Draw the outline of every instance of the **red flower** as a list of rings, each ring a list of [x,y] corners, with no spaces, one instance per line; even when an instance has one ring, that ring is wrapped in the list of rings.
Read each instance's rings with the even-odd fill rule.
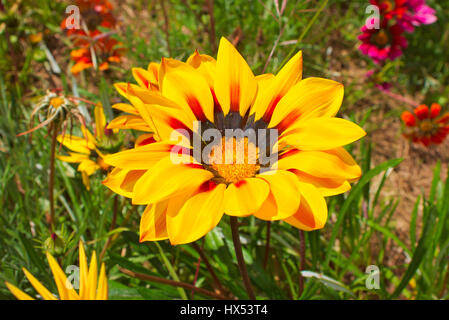
[[[406,38],[402,35],[404,31],[400,25],[396,24],[389,26],[391,20],[385,19],[379,22],[380,29],[370,28],[369,26],[365,25],[361,28],[362,34],[357,37],[363,43],[359,46],[359,50],[365,55],[368,55],[376,64],[386,60],[387,59],[393,60],[402,55],[402,49],[408,46]],[[374,17],[372,22],[377,22]]]
[[[414,113],[408,111],[404,111],[401,116],[401,118],[406,127],[403,134],[405,137],[415,143],[420,143],[426,146],[433,144],[438,144],[442,143],[449,133],[449,111],[443,115],[440,115],[441,111],[441,106],[435,102],[431,106],[430,111],[427,105],[422,104],[414,109]]]

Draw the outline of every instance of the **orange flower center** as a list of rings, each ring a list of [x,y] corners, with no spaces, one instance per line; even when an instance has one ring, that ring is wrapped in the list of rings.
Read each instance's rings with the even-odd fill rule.
[[[58,108],[64,103],[64,99],[63,99],[59,97],[55,97],[50,100],[50,104],[53,108],[57,109]]]
[[[384,30],[381,30],[375,35],[374,39],[377,44],[382,46],[388,43],[388,36]]]
[[[420,128],[423,132],[427,132],[432,131],[433,127],[433,125],[431,121],[424,121],[420,124]]]
[[[211,151],[209,154],[209,168],[218,176],[217,178],[223,182],[228,183],[235,183],[245,178],[249,178],[254,176],[260,168],[260,166],[257,162],[258,149],[255,144],[249,141],[247,137],[241,138],[229,138],[223,137],[220,143],[212,147]]]

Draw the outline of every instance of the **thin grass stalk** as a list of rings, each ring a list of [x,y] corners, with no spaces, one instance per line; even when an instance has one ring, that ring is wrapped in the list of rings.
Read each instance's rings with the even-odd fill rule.
[[[298,46],[301,42],[312,26],[313,25],[320,14],[324,9],[326,6],[328,2],[328,0],[323,0],[322,4],[321,5],[304,30],[300,35],[296,43],[288,54],[284,59],[280,65],[277,71],[279,71],[286,63],[295,52],[296,51]]]
[[[54,193],[54,186],[55,164],[55,155],[57,138],[58,128],[59,127],[58,122],[54,122],[50,128],[51,136],[50,162],[49,185],[49,193],[50,213],[50,217],[49,222],[50,232],[53,233],[54,231],[55,216]]]
[[[242,251],[238,228],[238,222],[237,217],[231,216],[230,219],[231,229],[235,252],[239,268],[248,296],[252,300],[256,299],[247,271]]]
[[[165,5],[165,0],[160,0],[160,4],[163,12],[164,22],[163,30],[164,30],[166,40],[167,44],[167,50],[170,56],[172,55],[171,53],[171,49],[169,41],[169,20],[167,11]]]
[[[301,296],[304,291],[304,278],[301,271],[305,270],[305,235],[303,230],[299,230],[300,248],[300,265],[299,284],[299,297],[301,297]]]
[[[113,215],[110,228],[110,231],[114,230],[116,223],[117,216],[118,210],[118,195],[117,193],[114,197],[113,211]],[[107,240],[100,254],[99,259],[101,262],[103,258],[112,241],[112,236],[114,235],[110,235]]]
[[[271,228],[271,221],[267,221],[266,240],[265,253],[263,263],[263,267],[265,270],[268,262],[268,261],[270,249]]]
[[[214,7],[214,0],[206,0],[206,4],[209,16],[210,24],[210,28],[208,29],[210,44],[211,42],[212,51],[215,53],[217,50],[216,38],[215,29]]]
[[[225,293],[227,292],[223,287],[219,279],[213,269],[203,249],[198,244],[194,243],[192,245],[199,254],[201,258],[204,262],[213,280],[215,285],[219,291],[221,293]]]
[[[123,273],[137,279],[165,284],[189,290],[192,290],[200,294],[206,295],[218,299],[225,300],[226,298],[221,295],[215,293],[202,288],[197,287],[188,283],[162,278],[150,275],[138,273],[121,267],[118,269]]]

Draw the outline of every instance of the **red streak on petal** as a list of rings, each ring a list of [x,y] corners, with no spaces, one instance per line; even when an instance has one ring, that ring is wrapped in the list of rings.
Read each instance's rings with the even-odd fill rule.
[[[220,104],[219,103],[214,90],[213,88],[210,88],[212,96],[213,96],[214,104],[214,113],[217,113],[222,112],[222,109]]]
[[[156,140],[152,137],[148,137],[150,138],[147,138],[141,141],[138,145],[141,146],[150,144],[156,142]]]
[[[297,109],[289,113],[277,126],[277,128],[280,135],[283,131],[284,131],[294,122],[301,116],[301,112]]]
[[[139,78],[144,84],[147,89],[149,86],[149,81],[145,78],[137,71],[136,73]]]
[[[213,190],[217,185],[216,183],[211,180],[204,182],[201,186],[200,185],[199,192],[205,192]]]
[[[234,83],[235,84],[231,84],[230,89],[230,110],[234,112],[238,112],[239,111],[240,101],[240,88],[238,84]]]
[[[247,181],[245,180],[241,180],[233,184],[238,188],[242,187],[242,186],[247,184]]]
[[[200,103],[199,102],[194,96],[187,96],[186,98],[187,102],[191,109],[197,119],[201,121],[205,121],[206,119],[206,117]]]
[[[193,163],[189,163],[187,164],[183,164],[184,166],[194,169],[203,169],[203,166],[200,164]]]
[[[276,95],[271,101],[262,119],[267,123],[271,120],[272,115],[275,109],[275,108],[282,97],[280,95]]]

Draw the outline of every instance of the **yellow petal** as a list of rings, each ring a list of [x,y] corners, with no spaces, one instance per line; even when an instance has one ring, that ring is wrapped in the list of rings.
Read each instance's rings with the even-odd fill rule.
[[[153,73],[141,68],[132,68],[132,73],[134,78],[137,82],[142,88],[149,89],[151,83],[155,83],[154,75]]]
[[[35,277],[24,268],[22,268],[26,276],[32,285],[36,290],[42,297],[43,299],[48,300],[57,300],[57,298],[40,283]]]
[[[173,143],[164,141],[161,141],[127,150],[113,154],[107,155],[104,157],[104,161],[111,166],[116,167],[133,170],[144,170],[152,168],[158,161],[170,155],[170,151],[171,151],[173,147]]]
[[[147,171],[143,170],[131,170],[119,168],[114,168],[108,175],[106,179],[102,183],[116,193],[132,199],[133,193],[133,189],[138,179]]]
[[[5,282],[5,284],[12,294],[19,300],[35,300],[30,296],[13,285],[8,282]]]
[[[323,178],[328,178],[338,180],[351,180],[359,178],[361,174],[361,169],[347,152],[342,148],[338,148],[338,150],[322,151],[298,151],[290,152],[279,160],[277,164],[279,169],[287,170],[294,169],[301,171],[312,176]]]
[[[118,110],[135,115],[138,115],[138,112],[136,108],[129,104],[123,103],[119,103],[112,105],[112,108]]]
[[[303,122],[294,130],[281,136],[279,140],[279,144],[286,144],[302,150],[329,150],[349,144],[361,138],[366,135],[365,131],[353,122],[339,118],[314,118]]]
[[[83,300],[87,300],[88,298],[88,269],[87,260],[83,243],[80,239],[79,244],[79,264],[80,268],[79,273],[79,281],[80,287],[79,291],[80,299]]]
[[[196,189],[204,182],[214,177],[210,171],[203,169],[201,165],[179,164],[173,164],[171,157],[166,157],[158,162],[153,168],[145,173],[135,184],[132,204],[143,204],[156,203],[167,199],[185,192],[191,189]]]
[[[138,137],[135,142],[135,147],[137,147],[147,145],[156,142],[154,134],[150,133],[148,134],[143,134]]]
[[[90,179],[88,174],[84,171],[81,172],[82,176],[82,181],[87,190],[90,190]]]
[[[258,91],[257,97],[254,103],[253,109],[255,113],[255,120],[262,118],[268,123],[279,101],[283,98],[293,85],[294,85],[302,78],[302,52],[300,51],[293,57],[287,63],[279,72],[271,82],[270,80],[269,86]]]
[[[79,163],[85,160],[87,160],[89,159],[89,155],[86,154],[69,152],[69,156],[59,155],[57,155],[57,158],[62,161],[70,163]]]
[[[347,180],[341,180],[328,178],[324,178],[316,177],[300,171],[296,170],[292,170],[297,176],[299,181],[310,184],[316,187],[319,193],[320,192],[323,197],[326,197],[340,194],[349,191],[351,188],[351,186]]]
[[[301,194],[300,206],[297,212],[293,215],[283,220],[299,229],[309,231],[323,228],[327,220],[328,211],[326,203],[323,197],[314,186],[305,183],[299,182],[299,186]]]
[[[96,295],[96,300],[107,300],[108,298],[108,285],[105,268],[105,264],[103,263],[102,262],[100,272],[100,276],[98,282],[98,287]]]
[[[62,144],[69,149],[77,153],[90,154],[90,150],[93,150],[96,146],[86,138],[76,137],[78,136],[66,135],[58,135],[57,137],[57,141]]]
[[[156,135],[163,139],[169,139],[169,138],[173,131],[178,129],[191,130],[196,119],[190,110],[189,114],[169,100],[159,95],[153,95],[152,97],[147,99],[151,104],[145,104],[138,98],[131,96],[129,98],[138,111],[140,115]]]
[[[284,219],[294,214],[298,209],[300,202],[300,193],[298,187],[298,179],[294,173],[282,170],[278,170],[275,172],[269,172],[256,176],[266,181],[270,187],[270,194],[268,198],[257,212],[253,214],[260,219],[271,221]]]
[[[73,288],[71,284],[67,279],[65,274],[54,257],[47,252],[47,259],[49,263],[59,294],[60,300],[80,300],[78,295]]]
[[[257,90],[257,83],[252,71],[242,56],[226,38],[222,37],[220,41],[217,58],[216,71],[214,82],[214,89],[216,96],[225,115],[229,114],[229,111],[238,112],[243,116],[254,101]]]
[[[189,243],[197,240],[205,235],[217,225],[223,215],[224,205],[224,193],[226,188],[224,184],[219,184],[211,189],[197,194],[190,198],[176,215],[172,216],[167,216],[167,228],[171,244],[174,245]]]
[[[188,59],[186,63],[190,65],[194,68],[204,77],[208,84],[211,89],[214,85],[214,78],[216,70],[216,60],[212,57],[208,55],[201,54],[196,50]]]
[[[153,131],[148,124],[140,115],[122,115],[115,118],[110,122],[108,124],[107,128],[110,129],[131,129],[140,131],[151,132]]]
[[[87,280],[87,300],[95,300],[96,296],[97,282],[98,273],[97,266],[97,262],[96,253],[97,252],[93,251],[90,263]]]
[[[214,103],[210,88],[205,78],[194,68],[190,65],[173,59],[163,59],[161,65],[160,74],[163,74],[160,79],[160,86],[162,94],[182,108],[187,114],[192,113],[197,120],[204,121],[207,119],[213,123],[214,117]]]
[[[308,78],[301,81],[291,88],[288,92],[279,102],[274,110],[269,126],[270,127],[280,126],[282,131],[287,129],[296,121],[302,122],[308,119],[320,117],[332,117],[336,115],[341,105],[343,97],[344,91],[343,85],[337,82],[331,80],[319,78]]]
[[[259,210],[263,203],[268,197],[270,189],[267,182],[258,178],[247,178],[236,183],[230,184],[225,191],[225,214],[233,216],[247,216],[252,214]]]
[[[166,222],[166,214],[168,202],[167,201],[163,201],[155,204],[148,204],[142,215],[140,222],[140,242],[149,241],[157,241],[167,239],[168,237]]]
[[[97,139],[101,140],[103,138],[104,134],[104,129],[106,126],[106,118],[104,112],[103,107],[101,103],[97,103],[95,106],[94,110],[95,122],[95,130]]]

